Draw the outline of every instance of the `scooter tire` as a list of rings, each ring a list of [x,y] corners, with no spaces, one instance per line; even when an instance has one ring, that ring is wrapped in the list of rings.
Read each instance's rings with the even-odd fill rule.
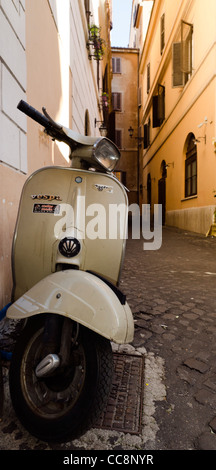
[[[103,410],[108,398],[112,381],[113,365],[113,359],[110,341],[105,338],[82,326],[79,326],[79,334],[76,342],[77,346],[76,353],[71,352],[71,364],[64,376],[57,371],[52,378],[37,378],[34,371],[39,359],[38,355],[41,347],[44,324],[44,319],[42,315],[30,319],[19,338],[14,350],[9,372],[9,382],[11,398],[14,409],[21,423],[30,433],[41,440],[48,442],[65,442],[77,438],[94,425],[100,416]]]
[[[0,354],[0,419],[1,419],[3,415],[3,411],[4,395],[4,387],[3,378],[2,365],[1,352]]]

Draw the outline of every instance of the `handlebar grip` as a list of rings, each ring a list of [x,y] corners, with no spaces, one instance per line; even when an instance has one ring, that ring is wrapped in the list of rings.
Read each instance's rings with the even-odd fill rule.
[[[50,126],[50,123],[48,119],[41,113],[24,101],[22,99],[17,106],[18,109],[34,120],[46,128]]]

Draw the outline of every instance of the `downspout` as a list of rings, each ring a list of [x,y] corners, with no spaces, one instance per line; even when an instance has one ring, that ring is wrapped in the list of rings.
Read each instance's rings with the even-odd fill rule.
[[[140,49],[138,49],[137,60],[137,124],[138,136],[139,134],[139,127],[140,123],[139,112],[139,65]],[[137,203],[140,207],[140,172],[139,145],[139,140],[137,140],[138,145],[137,146],[137,190],[138,188],[137,195]]]

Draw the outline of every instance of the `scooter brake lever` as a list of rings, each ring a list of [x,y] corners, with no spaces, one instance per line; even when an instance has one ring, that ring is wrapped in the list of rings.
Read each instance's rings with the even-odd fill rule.
[[[61,130],[62,130],[62,126],[56,123],[47,112],[45,107],[42,107],[43,114],[45,115],[45,116],[56,129]]]

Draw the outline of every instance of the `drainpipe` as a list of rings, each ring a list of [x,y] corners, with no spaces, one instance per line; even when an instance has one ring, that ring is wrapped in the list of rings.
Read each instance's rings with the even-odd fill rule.
[[[140,123],[139,114],[139,65],[140,49],[138,49],[137,60],[137,126],[138,136],[139,134],[139,127]],[[140,168],[139,155],[139,140],[137,140],[138,145],[137,146],[137,186],[138,190],[137,197],[137,204],[140,205],[140,186],[139,182],[140,178],[140,171],[139,166]]]

